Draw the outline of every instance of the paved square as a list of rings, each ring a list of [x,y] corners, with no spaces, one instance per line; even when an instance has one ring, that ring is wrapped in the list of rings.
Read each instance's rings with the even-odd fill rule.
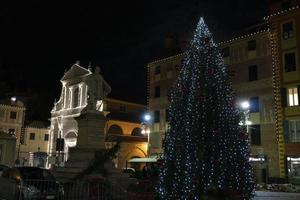
[[[275,192],[268,192],[258,191],[254,193],[256,194],[255,195],[254,200],[300,200],[300,193],[293,193]]]

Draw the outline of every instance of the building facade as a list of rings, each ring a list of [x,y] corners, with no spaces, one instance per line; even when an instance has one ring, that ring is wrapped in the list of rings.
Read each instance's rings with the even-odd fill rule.
[[[13,136],[6,133],[7,132],[0,131],[0,165],[12,166],[15,164],[16,154],[16,137]]]
[[[87,69],[79,65],[79,63],[75,63],[64,75],[61,80],[62,86],[61,95],[58,101],[54,103],[54,107],[51,111],[50,140],[50,153],[52,156],[57,158],[59,163],[62,163],[67,160],[69,148],[75,147],[77,142],[78,130],[78,124],[76,118],[79,117],[84,110],[103,111],[104,105],[103,99],[111,90],[110,86],[104,80],[100,73],[100,68],[96,68],[93,73],[89,66]]]
[[[250,108],[249,112],[251,124],[248,128],[251,145],[251,160],[255,171],[257,182],[264,182],[270,181],[275,182],[283,181],[288,178],[290,182],[299,181],[300,175],[300,130],[300,118],[299,101],[300,79],[299,66],[300,42],[299,38],[300,32],[300,17],[299,0],[269,0],[271,14],[264,19],[264,23],[253,27],[247,30],[248,33],[243,36],[224,42],[220,43],[225,63],[228,67],[228,72],[231,76],[232,83],[237,95],[237,103],[247,100],[250,101]],[[180,69],[182,54],[178,54],[170,57],[152,62],[148,64],[148,75],[149,83],[148,94],[149,108],[153,116],[152,135],[150,141],[151,152],[162,152],[162,145],[167,123],[166,121],[167,113],[166,109],[168,105],[168,91]]]
[[[223,54],[225,64],[228,68],[228,72],[231,76],[232,85],[236,94],[236,99],[238,106],[244,101],[248,101],[250,104],[249,110],[245,112],[249,113],[249,122],[248,129],[249,139],[251,146],[251,155],[250,159],[252,164],[257,182],[261,182],[276,181],[280,174],[279,171],[279,162],[275,126],[274,104],[274,100],[272,80],[272,58],[270,44],[270,39],[268,30],[263,28],[267,27],[264,24],[257,27],[256,26],[257,32],[252,33],[219,44]]]
[[[48,156],[48,153],[50,149],[50,144],[49,140],[50,136],[49,131],[50,131],[49,126],[47,123],[39,121],[34,121],[29,123],[25,126],[24,137],[24,141],[20,146],[20,152],[17,153],[19,153],[20,163],[22,166],[33,166],[46,167],[47,160]]]
[[[258,182],[266,182],[273,179],[275,182],[279,175],[279,162],[275,129],[274,100],[272,82],[272,58],[270,44],[270,39],[268,29],[265,29],[265,24],[255,28],[258,31],[249,33],[244,36],[220,43],[225,63],[231,76],[232,84],[237,96],[237,104],[246,100],[250,102],[249,114],[251,123],[248,128],[251,145],[251,157],[250,159],[255,171],[255,177]],[[169,91],[177,76],[180,70],[182,54],[178,54],[167,58],[152,62],[148,64],[149,88],[149,108],[153,117],[153,123],[151,132],[150,143],[151,153],[162,153],[162,147],[165,133],[167,129],[167,122],[168,114],[167,109],[169,104],[168,99]]]
[[[17,141],[16,142],[17,146],[21,141],[22,144],[23,140],[22,129],[24,122],[26,109],[23,103],[15,98],[15,97],[10,98],[12,99],[5,99],[0,101],[0,130],[16,137]]]
[[[182,54],[172,56],[149,63],[147,67],[148,69],[148,104],[152,117],[152,123],[149,146],[150,150],[150,154],[158,154],[162,153],[162,146],[166,130],[168,125],[167,122],[168,113],[167,110],[169,103],[168,99],[169,91],[172,85],[175,81],[179,73],[181,65]]]
[[[275,102],[276,130],[278,143],[280,166],[280,176],[288,178],[290,182],[299,182],[300,178],[300,112],[299,108],[300,72],[300,58],[300,15],[299,0],[292,0],[288,1],[271,1],[270,8],[271,14],[264,19],[269,23],[270,27],[271,48],[273,57],[273,68],[274,90]]]

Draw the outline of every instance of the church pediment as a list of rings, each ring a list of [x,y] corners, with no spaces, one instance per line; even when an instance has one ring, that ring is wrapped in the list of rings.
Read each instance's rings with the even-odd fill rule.
[[[87,75],[89,75],[92,73],[89,70],[84,68],[77,64],[74,64],[64,75],[61,80],[62,81],[68,80],[76,78]]]

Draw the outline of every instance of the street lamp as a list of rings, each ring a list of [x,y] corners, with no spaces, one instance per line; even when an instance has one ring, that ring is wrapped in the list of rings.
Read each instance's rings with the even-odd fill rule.
[[[147,114],[144,115],[144,118],[145,122],[150,122],[151,118],[151,115],[147,113]]]
[[[248,101],[244,101],[240,103],[240,106],[242,110],[244,115],[244,119],[243,122],[240,122],[240,125],[245,125],[246,127],[247,134],[249,135],[249,141],[251,141],[250,135],[249,132],[249,125],[253,124],[252,123],[249,119],[250,119],[250,103]]]
[[[248,101],[243,101],[243,103],[242,101],[240,105],[243,110],[246,110],[250,108],[250,105]]]
[[[147,113],[143,116],[144,120],[142,123],[142,129],[141,133],[146,136],[147,136],[147,153],[149,156],[149,151],[150,139],[150,135],[151,131],[150,131],[151,115],[148,113]]]

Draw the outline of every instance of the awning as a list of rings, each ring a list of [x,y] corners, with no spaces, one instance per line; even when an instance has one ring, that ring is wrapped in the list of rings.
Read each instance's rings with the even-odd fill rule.
[[[129,160],[128,161],[128,162],[133,163],[152,163],[157,162],[158,159],[154,157],[148,157],[144,158],[133,158]]]

